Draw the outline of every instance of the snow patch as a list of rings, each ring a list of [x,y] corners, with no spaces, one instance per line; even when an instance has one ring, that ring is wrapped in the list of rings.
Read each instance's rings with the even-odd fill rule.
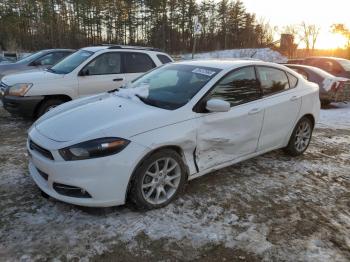
[[[233,58],[256,59],[268,62],[285,63],[289,60],[284,56],[280,54],[280,53],[269,48],[262,48],[258,49],[239,49],[223,50],[201,53],[195,54],[194,59],[216,59]],[[182,59],[187,60],[192,59],[192,54],[185,54],[181,55]]]
[[[138,95],[139,96],[145,98],[147,98],[149,94],[149,85],[147,84],[143,84],[133,88],[122,88],[115,92],[115,95],[121,97],[133,100],[139,101]]]
[[[350,129],[350,104],[348,103],[333,103],[335,104],[331,104],[331,108],[327,109],[322,109],[320,113],[320,117],[317,126],[319,128],[324,128],[345,129]]]

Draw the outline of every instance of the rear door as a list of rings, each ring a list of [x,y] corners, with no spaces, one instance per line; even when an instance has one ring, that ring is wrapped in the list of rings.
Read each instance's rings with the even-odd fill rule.
[[[148,71],[156,67],[156,66],[152,59],[148,54],[140,52],[123,52],[123,60],[125,76],[126,82],[129,82]]]
[[[206,101],[212,98],[223,99],[231,104],[231,110],[227,112],[213,113],[203,113],[203,116],[198,118],[197,142],[196,155],[198,167],[200,171],[210,168],[225,162],[230,161],[242,156],[253,153],[257,150],[259,136],[262,126],[264,112],[260,105],[261,91],[256,76],[254,66],[251,66],[235,70],[227,75],[217,83],[215,87],[205,99]]]
[[[301,105],[301,97],[298,93],[298,89],[296,87],[298,83],[298,79],[294,76],[282,70],[272,67],[258,66],[257,71],[264,97],[261,104],[265,111],[263,125],[259,141],[258,150],[261,151],[282,146],[290,134],[295,125]]]
[[[120,52],[108,52],[100,55],[95,58],[86,65],[80,72],[78,76],[79,88],[79,95],[80,97],[113,90],[121,87],[125,82],[125,76],[122,72],[122,56]]]

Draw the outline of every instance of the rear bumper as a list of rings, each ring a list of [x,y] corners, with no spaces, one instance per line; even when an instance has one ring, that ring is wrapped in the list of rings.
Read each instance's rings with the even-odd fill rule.
[[[3,105],[6,110],[12,114],[14,114],[22,116],[28,118],[33,118],[34,116],[35,110],[40,102],[44,99],[44,96],[38,96],[20,97],[4,95],[2,98]]]
[[[350,100],[350,84],[346,84],[344,87],[339,90],[336,91],[320,92],[320,100],[324,101],[335,102],[349,102]]]

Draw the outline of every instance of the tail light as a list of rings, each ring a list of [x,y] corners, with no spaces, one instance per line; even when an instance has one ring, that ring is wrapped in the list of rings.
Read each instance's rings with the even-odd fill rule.
[[[331,87],[331,91],[332,91],[336,92],[337,90],[337,86],[340,85],[336,82],[334,82]]]

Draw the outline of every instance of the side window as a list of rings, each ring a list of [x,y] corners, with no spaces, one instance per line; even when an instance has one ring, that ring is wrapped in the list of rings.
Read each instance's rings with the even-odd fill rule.
[[[290,88],[295,88],[297,86],[298,82],[298,78],[291,74],[287,72],[287,74],[289,81]],[[306,78],[307,80],[307,77]]]
[[[111,52],[109,53],[105,53],[99,56],[90,62],[83,70],[86,76],[87,75],[100,75],[113,74],[117,74],[121,73],[121,57],[120,53],[115,52]]]
[[[289,82],[287,76],[285,72],[281,70],[269,67],[257,67],[258,74],[260,81],[261,86],[264,95],[270,95],[289,89]]]
[[[170,58],[168,56],[164,55],[162,55],[158,54],[157,56],[158,58],[161,62],[163,64],[171,63],[172,62]]]
[[[139,73],[146,72],[150,70],[155,67],[155,65],[151,58],[147,55],[142,53],[125,53],[125,73]]]
[[[41,65],[51,65],[55,64],[56,59],[55,58],[55,53],[51,53],[46,55],[45,55],[42,57],[38,59],[34,62],[34,65],[40,66]]]
[[[259,83],[257,80],[254,67],[247,67],[235,71],[229,74],[217,83],[210,95],[209,98],[217,98],[222,99],[230,103],[231,107],[251,101],[261,98],[261,91],[259,87]]]

